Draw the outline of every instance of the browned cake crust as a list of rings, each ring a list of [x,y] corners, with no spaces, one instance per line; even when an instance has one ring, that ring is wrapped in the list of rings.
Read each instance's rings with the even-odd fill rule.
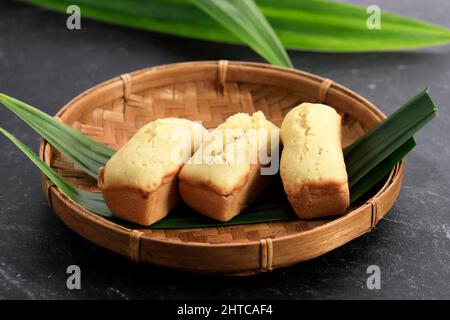
[[[146,192],[135,187],[129,186],[124,186],[112,188],[104,188],[103,181],[103,176],[104,168],[102,167],[99,172],[98,186],[102,190],[103,196],[108,207],[112,211],[116,217],[142,225],[148,226],[164,218],[171,209],[178,203],[179,199],[177,184],[177,174],[171,174],[164,178],[163,182],[154,192]]]
[[[319,182],[304,184],[300,190],[295,194],[288,195],[288,198],[294,210],[299,217],[303,219],[309,219],[328,216],[340,215],[345,214],[347,209],[349,206],[349,190],[346,182],[344,183],[330,181],[328,182]]]
[[[263,175],[260,174],[261,165],[251,165],[251,169],[245,180],[239,183],[239,187],[235,189],[229,194],[221,194],[210,186],[200,182],[179,180],[179,189],[181,197],[189,206],[205,216],[224,222],[231,220],[256,199],[266,188],[275,176]]]

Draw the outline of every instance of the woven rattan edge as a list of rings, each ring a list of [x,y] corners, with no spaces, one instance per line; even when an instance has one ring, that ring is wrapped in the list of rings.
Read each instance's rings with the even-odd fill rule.
[[[45,196],[50,207],[51,208],[53,208],[51,193],[51,189],[56,187],[53,183],[53,182],[48,179],[46,175],[41,172],[41,185],[44,195]],[[46,146],[48,144],[46,140],[42,139],[39,146],[39,155],[42,160],[48,164],[50,164],[45,161],[49,157],[47,156],[46,155],[46,150],[50,152],[50,149],[47,149]]]
[[[228,60],[219,60],[217,64],[218,69],[217,72],[217,85],[219,89],[223,96],[226,96],[227,92],[226,93],[226,88],[227,74],[229,62]]]
[[[142,97],[133,93],[133,81],[130,75],[131,74],[125,73],[127,74],[122,74],[119,78],[121,79],[123,87],[123,98],[126,105],[131,106],[137,107],[141,107],[143,103],[143,101]]]
[[[320,103],[326,103],[327,99],[328,92],[333,83],[333,81],[329,79],[324,79],[320,85],[319,91],[319,95],[318,100]]]
[[[263,272],[269,272],[273,270],[273,243],[271,238],[265,238],[267,239],[262,239],[259,241],[260,245],[260,271]]]
[[[131,260],[138,262],[140,261],[140,239],[143,234],[144,233],[138,230],[132,230],[130,233],[130,251],[129,255]]]

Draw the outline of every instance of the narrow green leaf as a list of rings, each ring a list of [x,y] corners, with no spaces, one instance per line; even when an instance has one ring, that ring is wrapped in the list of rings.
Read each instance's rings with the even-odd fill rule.
[[[93,140],[86,136],[82,134],[78,131],[64,123],[34,107],[19,100],[1,93],[0,94],[0,103],[9,103],[10,108],[12,105],[14,108],[13,112],[18,112],[16,111],[22,110],[26,111],[37,118],[44,120],[48,123],[60,130],[61,133],[64,133],[72,137],[79,143],[85,147],[97,153],[105,156],[109,158],[113,155],[115,151],[108,147]]]
[[[97,178],[98,169],[105,164],[115,151],[92,140],[74,129],[37,109],[21,101],[0,93],[0,102],[33,128],[39,134],[57,149],[64,154],[71,160],[81,169],[91,176]]]
[[[391,115],[384,121],[374,128],[353,144],[344,150],[344,154],[349,181],[350,188],[361,179],[371,170],[375,167],[409,139],[433,118],[436,116],[437,109],[431,98],[428,94],[427,90],[424,90]]]
[[[253,0],[193,0],[196,5],[208,14],[263,57],[272,64],[289,67],[293,66],[283,46],[270,25],[257,7]]]
[[[366,174],[364,178],[353,184],[353,185],[350,189],[350,202],[353,204],[365,195],[385,177],[399,161],[401,161],[416,145],[416,144],[413,138],[411,138],[393,152],[380,163]]]
[[[57,187],[70,199],[84,208],[100,216],[108,218],[113,218],[103,199],[102,195],[99,193],[88,192],[77,188],[67,182],[53,169],[44,162],[40,158],[18,139],[7,131],[0,127],[0,132],[2,133],[22,151]]]
[[[450,30],[442,27],[383,11],[381,15],[381,30],[368,30],[366,23],[369,16],[365,7],[340,2],[320,0],[256,0],[256,3],[286,48],[300,50],[336,52],[361,52],[411,49],[450,43]],[[77,4],[81,8],[82,16],[131,27],[205,40],[233,43],[248,43],[223,26],[197,7],[192,0],[79,0],[25,0],[25,2],[64,12],[69,4]]]
[[[429,46],[446,44],[450,43],[450,30],[442,27],[383,11],[381,13],[381,29],[368,29],[367,22],[369,15],[366,7],[341,2],[322,0],[257,0],[258,5],[279,36],[286,49],[302,49],[310,51],[333,52],[359,52],[400,50],[420,48]]]
[[[51,181],[56,184],[66,196],[75,201],[76,201],[77,197],[75,188],[64,181],[64,179],[59,176],[55,171],[46,164],[18,139],[14,137],[14,136],[4,129],[0,127],[0,132],[2,133],[16,145],[35,165],[51,179]]]
[[[25,117],[22,113],[18,112],[17,115],[28,124],[45,139],[51,144],[58,150],[69,158],[73,162],[82,170],[92,176],[96,178],[96,172],[93,168],[96,163],[90,162],[88,158],[85,159],[83,155],[76,151],[79,149],[79,145],[75,144],[71,147],[63,142],[61,143],[57,142],[62,139],[61,138],[56,130],[52,130],[53,128],[45,123],[41,125],[32,120]],[[6,102],[3,104],[8,107],[10,103]]]
[[[101,193],[97,192],[90,192],[82,190],[77,188],[78,198],[77,202],[80,206],[94,214],[95,214],[107,219],[114,219],[113,215],[107,206]]]

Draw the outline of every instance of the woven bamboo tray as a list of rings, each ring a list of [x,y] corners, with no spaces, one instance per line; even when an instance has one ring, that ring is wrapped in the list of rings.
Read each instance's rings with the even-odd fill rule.
[[[201,120],[206,128],[215,127],[237,111],[251,113],[261,109],[269,119],[279,126],[288,110],[302,102],[321,102],[331,105],[343,116],[343,145],[347,146],[384,118],[383,113],[368,101],[350,90],[330,80],[296,70],[255,63],[223,61],[183,63],[150,68],[123,75],[98,85],[76,97],[57,113],[57,117],[97,141],[118,149],[141,127],[148,122],[161,117],[181,117],[193,120]],[[43,177],[43,189],[53,210],[67,226],[90,241],[134,260],[195,272],[234,275],[250,275],[292,265],[324,254],[371,230],[391,208],[399,193],[403,176],[404,164],[400,163],[391,172],[385,183],[373,197],[349,210],[348,214],[339,218],[308,221],[301,220],[232,226],[185,229],[128,229],[89,213],[66,198],[57,187]],[[40,150],[40,157],[69,181],[83,189],[97,192],[96,181],[74,167],[69,161],[43,140]]]

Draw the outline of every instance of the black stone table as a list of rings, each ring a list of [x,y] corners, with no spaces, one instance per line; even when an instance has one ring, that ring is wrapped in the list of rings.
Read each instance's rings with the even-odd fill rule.
[[[450,124],[449,102],[450,98],[450,46],[401,53],[329,54],[289,52],[297,68],[334,79],[366,97],[388,114],[425,87],[430,87],[430,92],[440,108],[438,118],[416,136],[417,147],[408,157],[403,190],[393,209],[375,230],[332,252],[308,262],[260,276],[241,278],[212,277],[179,272],[146,264],[137,264],[88,242],[70,230],[50,210],[40,189],[39,173],[32,163],[4,138],[0,138],[0,298],[50,299],[219,298],[357,299],[392,298],[450,298],[450,150],[449,146]],[[248,48],[186,39],[114,26],[82,19],[82,30],[70,31],[66,28],[66,16],[15,2],[0,1],[0,91],[28,102],[52,114],[73,97],[93,85],[123,73],[150,66],[190,60],[225,59],[263,61]],[[378,3],[382,8],[450,27],[450,2],[446,0],[420,1],[360,1],[363,5]],[[37,151],[39,139],[37,135],[3,107],[0,111],[0,124]],[[66,286],[66,267],[77,264],[82,270],[81,290],[68,290]],[[381,272],[381,290],[369,290],[366,285],[369,265],[379,265]]]

